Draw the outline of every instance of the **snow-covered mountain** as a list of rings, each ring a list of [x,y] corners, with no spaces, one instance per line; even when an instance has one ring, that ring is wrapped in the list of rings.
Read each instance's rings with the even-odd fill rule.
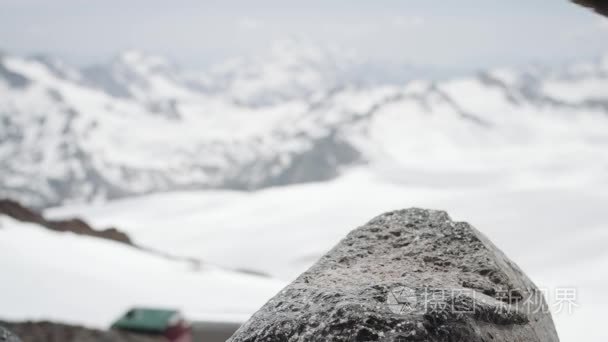
[[[551,69],[494,70],[463,78],[442,81],[366,82],[361,62],[351,57],[342,57],[333,50],[289,43],[276,45],[267,56],[230,61],[203,74],[185,72],[160,57],[129,50],[106,65],[77,69],[52,58],[0,56],[0,196],[16,199],[33,206],[47,206],[67,202],[96,200],[169,190],[218,188],[227,189],[252,189],[335,178],[345,167],[366,163],[391,176],[419,181],[422,174],[439,174],[445,168],[475,175],[472,181],[483,179],[485,174],[514,170],[539,170],[552,169],[567,174],[573,162],[559,157],[571,153],[581,161],[593,161],[598,171],[606,171],[608,114],[608,58]]]

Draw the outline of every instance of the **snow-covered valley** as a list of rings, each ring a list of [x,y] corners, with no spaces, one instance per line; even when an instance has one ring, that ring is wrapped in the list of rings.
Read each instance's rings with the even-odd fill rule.
[[[205,264],[198,266],[185,262],[172,260],[111,241],[50,231],[38,225],[20,222],[5,216],[0,216],[0,266],[4,275],[0,288],[3,306],[0,316],[6,320],[47,320],[72,323],[105,329],[122,313],[134,306],[147,306],[177,308],[193,319],[215,321],[220,320],[241,322],[245,319],[285,284],[281,281],[236,272]]]
[[[390,210],[415,206],[447,210],[454,219],[467,221],[476,226],[526,271],[541,289],[545,289],[553,310],[557,328],[563,341],[576,341],[582,328],[601,324],[603,307],[608,301],[603,286],[608,280],[608,273],[603,266],[608,260],[605,246],[608,241],[605,219],[608,200],[608,180],[604,174],[561,182],[530,183],[526,186],[503,182],[473,186],[420,185],[388,181],[368,170],[358,169],[333,181],[269,189],[251,193],[231,191],[204,191],[161,194],[115,201],[101,205],[70,206],[50,209],[47,214],[52,217],[80,215],[99,225],[113,224],[125,228],[136,241],[186,255],[195,256],[226,267],[259,271],[284,280],[290,280],[305,270],[352,229],[363,224],[376,215]],[[559,303],[555,298],[556,290],[576,288],[578,306],[570,313],[558,309]],[[600,329],[595,331],[586,329],[585,341],[601,341],[605,333]],[[446,173],[439,176],[447,180],[451,175]]]

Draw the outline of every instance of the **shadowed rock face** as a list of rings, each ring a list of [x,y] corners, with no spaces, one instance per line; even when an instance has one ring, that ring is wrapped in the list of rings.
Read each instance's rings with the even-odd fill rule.
[[[231,337],[230,342],[279,341],[407,341],[496,342],[500,341],[555,342],[559,340],[542,294],[520,269],[478,231],[466,223],[452,221],[445,212],[419,209],[408,209],[384,214],[352,232],[312,267],[267,303]]]

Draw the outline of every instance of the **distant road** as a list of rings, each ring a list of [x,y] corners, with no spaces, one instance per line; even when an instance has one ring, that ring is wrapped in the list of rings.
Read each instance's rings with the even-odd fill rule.
[[[196,322],[191,322],[193,331],[193,342],[224,342],[240,327],[242,323],[226,322],[204,322],[198,321]]]

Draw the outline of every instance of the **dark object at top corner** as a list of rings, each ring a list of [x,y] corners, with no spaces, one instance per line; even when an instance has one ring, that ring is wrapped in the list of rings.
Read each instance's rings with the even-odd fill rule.
[[[586,7],[592,8],[598,13],[608,17],[608,0],[572,0],[573,2]]]

